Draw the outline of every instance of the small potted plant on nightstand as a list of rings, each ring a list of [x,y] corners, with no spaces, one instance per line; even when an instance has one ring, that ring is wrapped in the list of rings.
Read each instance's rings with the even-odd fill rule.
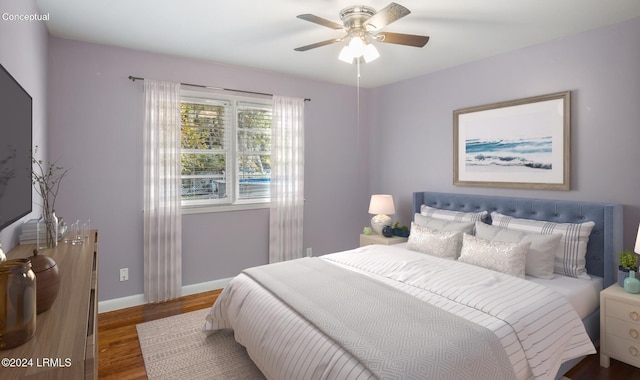
[[[629,276],[629,271],[632,270],[637,273],[638,256],[630,250],[625,250],[619,254],[619,260],[618,283],[620,286],[624,286],[624,279]]]
[[[393,235],[403,237],[408,237],[409,235],[409,230],[407,226],[404,226],[400,227],[399,222],[396,222],[393,226]]]

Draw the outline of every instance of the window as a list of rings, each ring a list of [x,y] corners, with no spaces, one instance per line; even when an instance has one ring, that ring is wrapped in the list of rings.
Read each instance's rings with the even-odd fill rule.
[[[258,203],[268,203],[270,194],[271,154],[271,103],[267,101],[227,96],[212,96],[208,94],[184,93],[181,100],[181,191],[183,208],[192,208],[206,206],[254,205]]]

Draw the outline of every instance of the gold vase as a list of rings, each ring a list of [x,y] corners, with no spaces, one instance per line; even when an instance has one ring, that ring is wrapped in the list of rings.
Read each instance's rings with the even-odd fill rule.
[[[36,278],[34,273],[31,269],[31,262],[29,258],[8,260],[0,264],[0,349],[6,349],[18,346],[29,340],[35,332],[36,324]]]

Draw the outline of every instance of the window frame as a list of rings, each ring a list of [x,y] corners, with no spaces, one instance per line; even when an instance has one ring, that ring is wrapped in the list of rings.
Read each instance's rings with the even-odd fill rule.
[[[227,170],[232,167],[232,177],[230,182],[233,184],[231,191],[227,193],[228,201],[217,202],[209,199],[193,200],[181,200],[181,204],[182,214],[190,214],[220,212],[259,209],[270,208],[271,197],[262,198],[240,199],[239,192],[239,181],[240,177],[239,160],[238,133],[239,129],[238,124],[238,116],[239,104],[245,105],[249,104],[253,104],[258,107],[273,108],[273,103],[271,99],[224,94],[214,92],[187,90],[184,89],[180,91],[180,102],[187,101],[206,103],[211,102],[228,102],[231,108],[230,129],[225,125],[225,141],[230,141],[229,158],[226,163]]]

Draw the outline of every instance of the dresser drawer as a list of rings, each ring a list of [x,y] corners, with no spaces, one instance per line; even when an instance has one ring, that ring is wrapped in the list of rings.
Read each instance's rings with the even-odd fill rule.
[[[640,343],[631,341],[626,339],[622,339],[613,335],[606,334],[605,338],[606,354],[633,366],[640,367]]]
[[[640,305],[625,303],[607,298],[606,303],[606,317],[612,317],[628,322],[638,324],[640,325]]]
[[[615,335],[623,339],[626,339],[640,345],[640,323],[632,323],[621,321],[615,318],[607,317],[606,322],[606,335]]]

